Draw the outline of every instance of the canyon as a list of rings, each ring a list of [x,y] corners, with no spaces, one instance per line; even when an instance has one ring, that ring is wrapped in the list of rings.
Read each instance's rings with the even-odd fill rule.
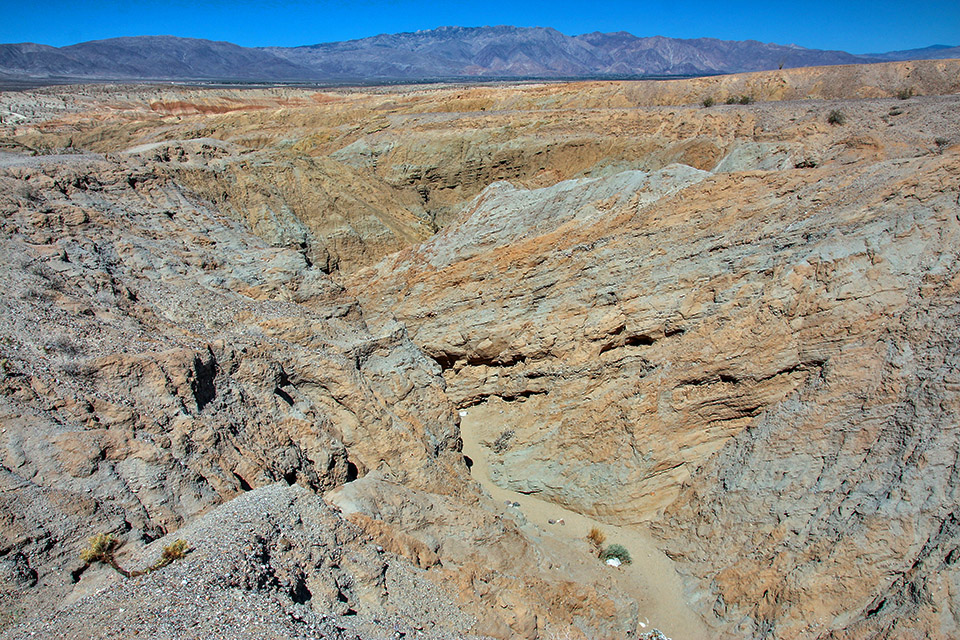
[[[960,468],[960,60],[932,60],[783,70],[668,81],[369,87],[332,90],[89,85],[0,93],[0,278],[6,293],[0,309],[0,603],[0,637],[505,638],[672,638],[949,638],[960,629],[958,483]],[[100,532],[117,536],[122,566],[147,567],[177,538],[191,546],[184,560],[134,579],[79,558],[88,539]],[[594,527],[631,552],[632,564],[607,566],[586,538]]]

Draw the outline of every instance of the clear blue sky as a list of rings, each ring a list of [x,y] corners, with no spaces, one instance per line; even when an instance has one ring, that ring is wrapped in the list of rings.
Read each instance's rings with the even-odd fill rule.
[[[774,0],[730,2],[691,0],[683,2],[624,0],[602,2],[567,0],[525,2],[514,0],[475,0],[468,2],[421,0],[73,0],[0,0],[0,42],[33,42],[61,46],[82,41],[127,35],[172,35],[230,41],[245,46],[291,46],[357,38],[384,33],[429,29],[444,25],[473,26],[504,24],[519,26],[551,26],[570,36],[593,31],[627,31],[639,36],[704,37],[739,40],[748,39],[859,53],[914,48],[935,44],[960,45],[960,0],[866,1],[825,0],[778,2]]]

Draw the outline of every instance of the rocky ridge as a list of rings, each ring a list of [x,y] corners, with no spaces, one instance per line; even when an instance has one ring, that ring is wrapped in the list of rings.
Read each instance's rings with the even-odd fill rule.
[[[894,60],[958,58],[960,47],[934,46],[916,50],[862,55],[754,41],[726,41],[713,38],[679,39],[659,36],[638,38],[626,32],[565,35],[551,28],[533,27],[489,26],[472,28],[446,27],[409,33],[385,34],[362,39],[294,47],[241,47],[231,43],[169,36],[134,36],[84,42],[61,48],[32,43],[0,44],[0,80],[7,82],[52,82],[120,80],[135,81],[180,80],[185,81],[336,82],[416,82],[441,79],[523,78],[577,78],[699,75],[842,64],[863,64]]]
[[[844,109],[846,99],[877,99],[870,117],[881,118],[914,144],[932,145],[944,130],[912,126],[908,103],[885,104],[883,100],[905,92],[920,95],[947,95],[960,91],[958,61],[922,61],[775,71],[677,81],[534,85],[519,87],[386,88],[373,91],[313,92],[289,89],[253,90],[206,90],[141,87],[87,87],[64,94],[51,89],[0,95],[0,116],[13,134],[7,143],[44,152],[78,148],[114,154],[147,144],[171,149],[153,166],[188,174],[191,186],[251,224],[262,237],[305,252],[316,264],[352,271],[419,240],[454,217],[462,205],[492,183],[502,179],[523,187],[543,187],[571,178],[599,176],[630,169],[656,171],[676,162],[710,171],[737,146],[749,141],[786,148],[802,140],[814,163],[827,127],[823,121],[832,108]],[[764,121],[766,109],[721,104],[745,96],[760,104],[809,99],[791,121],[779,121],[780,132]],[[212,138],[233,146],[211,158],[177,149],[192,140]],[[293,188],[301,179],[318,187],[310,190]],[[719,105],[703,110],[701,101],[712,97]],[[343,184],[343,196],[333,186]]]

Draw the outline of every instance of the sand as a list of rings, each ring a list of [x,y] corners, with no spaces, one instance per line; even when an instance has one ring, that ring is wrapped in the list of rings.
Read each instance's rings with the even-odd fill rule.
[[[484,444],[493,440],[504,429],[504,417],[495,404],[486,403],[461,410],[461,432],[464,454],[473,461],[471,474],[504,510],[520,509],[526,520],[542,530],[539,535],[545,545],[554,537],[584,540],[592,527],[597,527],[607,535],[607,543],[619,543],[627,548],[633,559],[632,564],[610,567],[624,593],[638,601],[642,632],[657,628],[675,640],[709,638],[715,636],[688,604],[681,580],[671,560],[659,549],[650,533],[642,528],[610,525],[529,495],[504,489],[493,483],[490,477],[488,459],[491,450]],[[519,507],[507,506],[506,501],[519,503]]]

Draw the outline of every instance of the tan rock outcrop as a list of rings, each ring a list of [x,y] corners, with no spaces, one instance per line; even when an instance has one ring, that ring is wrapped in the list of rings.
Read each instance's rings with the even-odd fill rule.
[[[953,453],[958,447],[956,395],[952,390],[957,267],[953,257],[960,248],[959,155],[903,143],[950,117],[942,107],[954,100],[914,103],[914,134],[891,133],[884,119],[859,111],[855,130],[826,130],[817,146],[818,168],[794,168],[732,159],[712,174],[672,170],[643,178],[660,187],[652,191],[626,174],[525,192],[493,184],[465,208],[457,222],[420,247],[401,252],[350,280],[363,306],[401,319],[419,345],[444,368],[448,394],[462,407],[500,397],[504,421],[514,435],[490,455],[493,481],[613,523],[654,521],[670,553],[713,599],[707,606],[722,634],[861,637],[885,629],[950,637],[959,626],[952,614],[950,549],[959,541],[951,525]],[[765,118],[789,118],[790,109],[764,110]]]
[[[24,116],[1,124],[12,148],[59,149],[76,148],[115,153],[135,149],[166,170],[175,170],[185,182],[275,245],[304,248],[314,264],[350,272],[426,237],[434,228],[446,225],[462,205],[493,182],[505,179],[521,187],[544,187],[566,179],[606,175],[632,169],[655,172],[675,162],[711,171],[722,159],[737,170],[820,162],[822,143],[836,131],[825,122],[831,108],[845,108],[851,98],[879,99],[866,110],[869,120],[882,116],[903,137],[903,144],[933,144],[933,140],[915,126],[901,126],[912,119],[911,109],[891,109],[888,99],[905,90],[924,97],[960,92],[960,60],[936,60],[795,69],[672,81],[566,83],[500,87],[381,88],[335,92],[282,88],[238,91],[159,87],[89,86],[60,95],[50,89],[0,94],[0,109]],[[746,96],[759,103],[806,100],[809,108],[790,112],[793,119],[769,118],[770,110],[721,103]],[[850,136],[848,157],[858,157],[876,144],[867,137]],[[700,103],[710,96],[718,105],[706,110]],[[887,147],[885,158],[901,155]]]
[[[322,157],[290,156],[286,154],[244,151],[213,140],[190,140],[144,145],[126,151],[125,155],[143,158],[173,175],[179,184],[220,205],[221,211],[243,222],[254,232],[273,246],[300,249],[309,261],[325,272],[354,270],[358,265],[368,264],[397,249],[426,239],[434,231],[416,194],[389,186],[350,167]]]
[[[294,249],[273,248],[163,173],[136,161],[69,155],[1,158],[0,282],[8,293],[0,307],[0,469],[3,546],[0,589],[10,638],[59,629],[87,637],[127,637],[157,618],[155,588],[168,594],[170,634],[181,635],[197,621],[213,635],[234,636],[258,621],[249,616],[219,618],[213,610],[248,594],[263,633],[301,637],[326,628],[332,637],[377,637],[392,626],[438,638],[475,633],[536,638],[552,625],[575,625],[590,637],[618,636],[635,631],[636,615],[585,548],[574,548],[585,567],[580,587],[559,567],[539,567],[531,531],[506,523],[470,479],[460,448],[457,417],[437,365],[413,345],[402,326],[388,321],[368,326],[356,301]],[[157,538],[178,535],[195,547],[197,561],[127,588],[117,576],[87,569],[78,556],[87,538],[106,531],[123,540],[121,566],[150,566],[139,560]],[[353,488],[357,527],[331,515],[321,495],[344,484]],[[202,561],[217,535],[231,549],[210,569]],[[541,593],[568,593],[591,605],[573,607]],[[522,573],[514,572],[516,553],[525,554]],[[129,623],[112,616],[116,608],[128,611]],[[427,514],[437,504],[446,505],[441,518]],[[399,515],[387,512],[389,503],[403,508]],[[213,509],[216,533],[206,530]]]

